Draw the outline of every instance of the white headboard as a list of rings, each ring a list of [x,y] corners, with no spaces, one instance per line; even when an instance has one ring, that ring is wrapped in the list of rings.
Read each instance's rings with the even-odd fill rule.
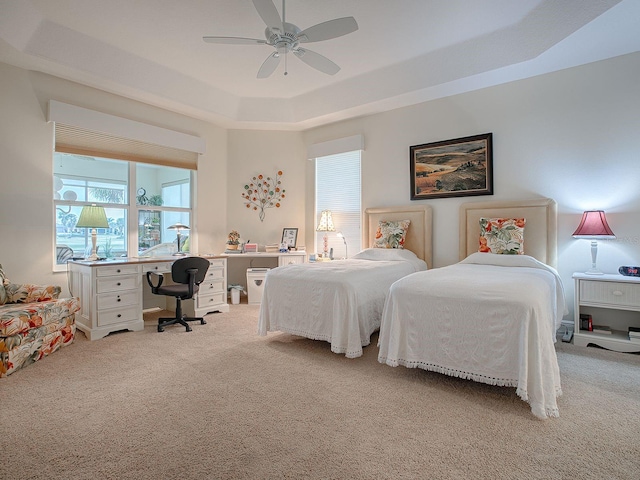
[[[524,253],[531,256],[548,265],[556,267],[557,261],[557,205],[554,200],[546,198],[528,200],[467,203],[460,205],[459,256],[460,261],[472,253],[478,251],[480,230],[479,222],[480,218],[520,218],[524,217],[526,221],[524,233]]]
[[[363,248],[371,248],[377,230],[379,221],[388,221],[411,220],[404,246],[404,248],[412,251],[418,257],[426,262],[429,268],[433,268],[432,257],[432,210],[430,206],[424,205],[415,205],[411,206],[378,208],[369,208],[365,209],[363,232]]]

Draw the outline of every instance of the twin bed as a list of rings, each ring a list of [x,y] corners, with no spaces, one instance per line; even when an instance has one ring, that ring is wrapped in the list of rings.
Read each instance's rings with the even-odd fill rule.
[[[494,385],[515,387],[518,395],[530,404],[533,415],[542,418],[558,416],[556,399],[561,393],[559,370],[554,345],[556,332],[565,310],[563,286],[556,272],[556,205],[553,200],[542,199],[525,202],[484,202],[463,204],[460,209],[460,262],[447,267],[414,271],[397,269],[388,277],[362,266],[353,278],[348,272],[353,262],[383,263],[382,256],[395,253],[382,249],[365,250],[363,259],[275,269],[268,274],[260,312],[259,333],[277,330],[331,342],[332,351],[351,357],[360,356],[372,333],[380,329],[378,361],[388,365],[423,369]],[[424,234],[409,228],[405,250],[415,248],[431,267],[431,211],[427,206],[425,210]],[[401,220],[416,207],[397,212],[391,209],[372,209],[367,211],[364,233],[367,242],[373,237],[379,220]],[[506,255],[477,253],[482,226],[483,238],[489,238],[489,249],[504,251],[524,250],[524,255]],[[413,242],[424,241],[422,247]]]
[[[562,282],[554,268],[556,260],[556,204],[551,200],[543,199],[538,201],[499,203],[494,202],[465,204],[460,208],[460,263],[407,276],[392,285],[384,309],[378,343],[379,348],[378,361],[389,365],[423,369],[494,385],[515,387],[518,395],[530,404],[532,413],[541,418],[559,416],[556,399],[561,393],[560,377],[554,344],[556,331],[565,312],[565,303]],[[524,255],[478,253],[481,219],[496,219],[493,225],[505,225],[512,219],[520,219],[524,227]],[[515,248],[508,239],[501,245]]]
[[[258,329],[259,335],[265,335],[270,331],[280,331],[330,343],[332,351],[353,358],[361,356],[363,346],[369,345],[371,334],[379,329],[385,299],[391,285],[398,279],[431,266],[432,257],[431,240],[432,211],[427,205],[395,208],[375,208],[365,210],[363,234],[364,245],[371,246],[380,222],[392,222],[410,221],[403,249],[367,248],[350,259],[288,266],[271,270],[267,274],[261,304]]]

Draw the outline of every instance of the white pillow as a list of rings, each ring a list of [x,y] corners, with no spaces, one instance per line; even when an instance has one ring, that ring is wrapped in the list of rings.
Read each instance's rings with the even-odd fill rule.
[[[390,261],[409,261],[416,260],[417,256],[409,250],[403,249],[370,248],[363,250],[350,258],[367,260]]]

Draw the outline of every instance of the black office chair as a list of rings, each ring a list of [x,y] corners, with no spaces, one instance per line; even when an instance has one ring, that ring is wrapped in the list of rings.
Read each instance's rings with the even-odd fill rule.
[[[175,261],[172,266],[171,275],[175,284],[162,286],[164,276],[151,272],[147,272],[147,280],[151,288],[152,293],[159,295],[172,296],[176,298],[176,313],[175,318],[159,318],[157,328],[158,332],[163,332],[165,326],[178,323],[185,326],[187,332],[192,330],[187,321],[195,321],[199,320],[202,324],[207,324],[203,317],[190,318],[182,314],[181,300],[192,299],[194,294],[198,292],[199,286],[205,277],[210,264],[208,260],[200,257],[187,257]],[[155,286],[151,277],[153,275],[159,280]]]

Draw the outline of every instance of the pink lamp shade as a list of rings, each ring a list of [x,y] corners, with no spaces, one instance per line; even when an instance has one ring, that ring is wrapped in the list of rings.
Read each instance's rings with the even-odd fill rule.
[[[591,239],[591,248],[592,264],[591,268],[584,273],[595,275],[600,275],[604,273],[597,269],[596,265],[597,253],[597,239],[614,239],[616,238],[609,226],[606,219],[604,211],[600,210],[584,211],[580,224],[573,234],[573,238],[580,238]]]
[[[609,226],[606,219],[605,212],[601,210],[584,211],[580,224],[573,234],[573,238],[615,239],[616,238]]]

